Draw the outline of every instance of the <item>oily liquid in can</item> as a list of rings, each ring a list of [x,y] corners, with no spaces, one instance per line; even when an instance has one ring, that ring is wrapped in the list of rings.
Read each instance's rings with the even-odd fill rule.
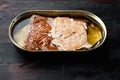
[[[29,31],[26,30],[30,30],[27,28],[29,28],[28,25],[29,27],[30,18],[29,18],[27,19],[26,19],[18,23],[15,27],[13,33],[13,38],[18,45],[22,48],[24,47],[22,46],[26,45],[24,43],[25,38],[26,40],[26,36]]]

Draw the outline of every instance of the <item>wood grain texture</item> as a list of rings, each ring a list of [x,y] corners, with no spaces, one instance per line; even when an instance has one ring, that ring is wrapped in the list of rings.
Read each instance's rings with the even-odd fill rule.
[[[23,0],[0,0],[0,80],[120,80],[120,51],[120,7],[119,3],[120,4],[119,0],[73,0]],[[8,34],[8,29],[9,25],[13,18],[22,12],[26,11],[28,10],[86,10],[91,12],[95,14],[101,18],[104,22],[106,25],[108,31],[108,35],[106,40],[104,44],[99,48],[93,51],[84,53],[60,53],[56,54],[52,53],[45,53],[47,54],[40,53],[40,55],[33,55],[17,50],[10,40]]]

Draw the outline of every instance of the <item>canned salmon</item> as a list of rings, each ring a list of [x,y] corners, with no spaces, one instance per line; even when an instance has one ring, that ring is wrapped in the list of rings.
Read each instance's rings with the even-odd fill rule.
[[[29,10],[31,11],[27,11],[20,14],[13,19],[9,27],[9,36],[14,45],[20,49],[27,51],[33,52],[50,51],[77,51],[81,52],[93,50],[97,48],[102,45],[106,38],[107,34],[106,26],[105,25],[101,19],[94,14],[90,12],[81,10]]]

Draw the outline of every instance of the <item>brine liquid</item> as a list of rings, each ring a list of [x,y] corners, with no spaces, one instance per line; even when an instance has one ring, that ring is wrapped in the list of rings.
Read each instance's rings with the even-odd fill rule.
[[[15,41],[21,48],[24,47],[25,43],[24,42],[26,38],[26,34],[27,35],[29,31],[28,32],[29,28],[28,30],[29,26],[30,19],[28,19],[30,18],[26,19],[18,23],[15,27],[13,33],[13,37]]]

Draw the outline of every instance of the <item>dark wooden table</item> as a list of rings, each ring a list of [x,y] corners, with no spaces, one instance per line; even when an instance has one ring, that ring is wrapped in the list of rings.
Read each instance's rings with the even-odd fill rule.
[[[57,0],[7,0],[0,0],[0,80],[120,80],[120,4],[119,0]],[[106,25],[108,32],[107,38],[104,44],[96,50],[84,53],[59,53],[57,54],[51,53],[43,54],[45,53],[40,53],[40,55],[35,55],[31,57],[31,55],[23,53],[23,52],[17,50],[10,40],[8,34],[8,28],[11,21],[15,16],[24,11],[29,10],[55,10],[53,9],[59,10],[86,10],[91,12],[95,14],[101,18],[104,22]]]

